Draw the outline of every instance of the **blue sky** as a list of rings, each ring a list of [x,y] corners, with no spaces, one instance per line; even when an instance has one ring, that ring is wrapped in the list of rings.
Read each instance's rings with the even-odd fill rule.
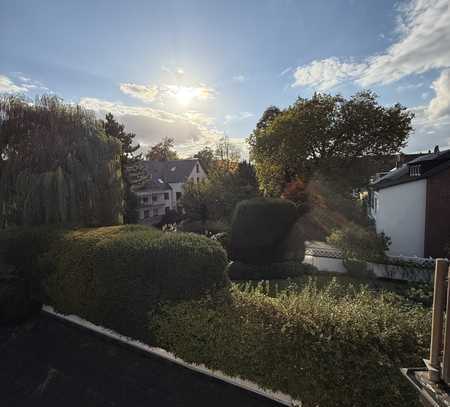
[[[401,2],[363,0],[307,1],[280,0],[236,1],[69,1],[10,1],[0,0],[0,92],[21,92],[31,97],[37,94],[52,92],[71,102],[79,103],[101,114],[111,111],[133,131],[143,146],[154,143],[164,136],[173,137],[181,153],[188,156],[205,145],[213,145],[224,133],[245,149],[245,139],[266,107],[273,104],[285,108],[299,96],[309,96],[315,91],[341,93],[348,96],[363,88],[371,88],[378,93],[383,104],[402,103],[416,112],[415,127],[407,151],[427,150],[435,145],[450,146],[450,16],[448,0],[405,0]]]

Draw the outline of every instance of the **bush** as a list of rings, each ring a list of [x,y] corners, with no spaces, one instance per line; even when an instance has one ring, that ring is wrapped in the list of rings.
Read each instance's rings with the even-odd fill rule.
[[[47,284],[47,289],[50,303],[59,311],[78,315],[91,321],[116,330],[126,335],[150,341],[145,328],[148,314],[155,313],[160,302],[192,299],[219,292],[229,285],[229,281],[225,273],[226,255],[220,244],[205,237],[192,234],[174,233],[162,233],[156,229],[135,225],[84,229],[67,232],[45,257],[44,262],[51,271]]]
[[[231,256],[233,260],[241,261],[250,264],[265,264],[282,261],[284,260],[282,243],[288,234],[298,216],[297,210],[294,203],[290,201],[282,199],[275,199],[256,198],[242,201],[237,205],[233,216],[231,236]]]
[[[220,232],[222,233],[217,233],[211,236],[211,239],[219,242],[228,254],[230,251],[230,246],[231,242],[230,241],[230,237],[229,233],[225,232]]]
[[[264,265],[251,265],[236,261],[229,263],[226,269],[229,277],[232,280],[257,280],[278,279],[295,278],[307,274],[313,273],[318,270],[314,266],[296,261],[289,261]]]
[[[20,228],[5,229],[0,231],[0,310],[0,320],[14,321],[25,318],[42,305],[44,294],[42,284],[42,276],[44,272],[39,266],[39,257],[50,249],[51,244],[61,236],[62,230],[52,226],[44,226],[40,227]]]
[[[351,224],[339,230],[334,230],[327,239],[327,242],[335,246],[343,251],[344,258],[354,260],[381,261],[385,260],[385,253],[388,249],[390,244],[390,239],[382,233],[377,235],[375,231],[353,224]]]
[[[342,296],[342,287],[337,287],[335,282],[320,291],[312,281],[299,293],[287,291],[279,294],[274,298],[268,296],[259,288],[241,292],[234,288],[231,302],[214,306],[204,301],[192,301],[164,307],[161,314],[150,324],[150,329],[155,333],[158,345],[174,353],[188,362],[201,363],[212,369],[218,369],[229,375],[251,380],[266,388],[283,391],[302,401],[304,407],[315,406],[397,406],[414,405],[416,398],[415,392],[401,374],[398,368],[420,364],[429,344],[430,312],[418,307],[404,308],[385,295],[377,296],[365,290],[358,292],[350,289]]]

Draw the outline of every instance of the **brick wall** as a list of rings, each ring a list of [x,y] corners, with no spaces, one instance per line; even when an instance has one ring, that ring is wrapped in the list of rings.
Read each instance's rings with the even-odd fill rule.
[[[426,215],[425,238],[425,256],[438,257],[446,257],[448,253],[445,252],[445,246],[450,243],[450,168],[427,179],[427,204]]]

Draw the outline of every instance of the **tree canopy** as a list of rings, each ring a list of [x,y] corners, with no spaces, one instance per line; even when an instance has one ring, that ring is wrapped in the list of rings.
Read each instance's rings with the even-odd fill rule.
[[[162,161],[177,160],[178,158],[176,151],[174,149],[174,140],[166,136],[162,141],[154,145],[150,148],[146,154],[146,160]]]
[[[33,225],[55,223],[83,225],[105,225],[122,223],[123,192],[120,159],[121,147],[118,141],[106,135],[101,125],[95,118],[94,114],[76,105],[66,104],[60,99],[54,96],[42,96],[31,103],[22,97],[14,96],[2,96],[0,103],[0,227],[16,225]]]
[[[340,168],[351,166],[354,158],[384,156],[398,153],[406,144],[407,138],[412,129],[411,122],[414,115],[399,104],[389,107],[382,106],[378,102],[376,94],[370,91],[362,91],[347,99],[339,95],[315,93],[310,99],[300,98],[292,105],[282,111],[272,106],[267,109],[248,140],[250,147],[250,156],[254,160],[261,189],[268,195],[279,195],[285,185],[299,177],[306,179],[318,171],[334,175],[339,174]]]
[[[209,147],[204,147],[204,148],[196,153],[193,157],[198,159],[199,160],[202,167],[207,173],[211,170],[214,164],[215,156],[215,154],[213,150]]]

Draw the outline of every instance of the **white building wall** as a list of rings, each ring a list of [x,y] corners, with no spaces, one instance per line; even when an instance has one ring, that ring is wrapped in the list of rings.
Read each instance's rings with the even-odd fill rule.
[[[376,223],[377,234],[383,232],[391,238],[391,245],[387,254],[393,255],[416,256],[423,257],[424,253],[425,220],[426,204],[426,180],[423,179],[382,189],[374,193],[376,204],[371,213]]]
[[[199,163],[198,168],[198,173],[196,164],[188,177],[186,182],[176,183],[170,183],[172,190],[172,195],[173,209],[177,209],[176,208],[179,202],[176,197],[178,192],[183,196],[185,183],[190,181],[195,183],[200,182],[207,179],[207,174]]]

